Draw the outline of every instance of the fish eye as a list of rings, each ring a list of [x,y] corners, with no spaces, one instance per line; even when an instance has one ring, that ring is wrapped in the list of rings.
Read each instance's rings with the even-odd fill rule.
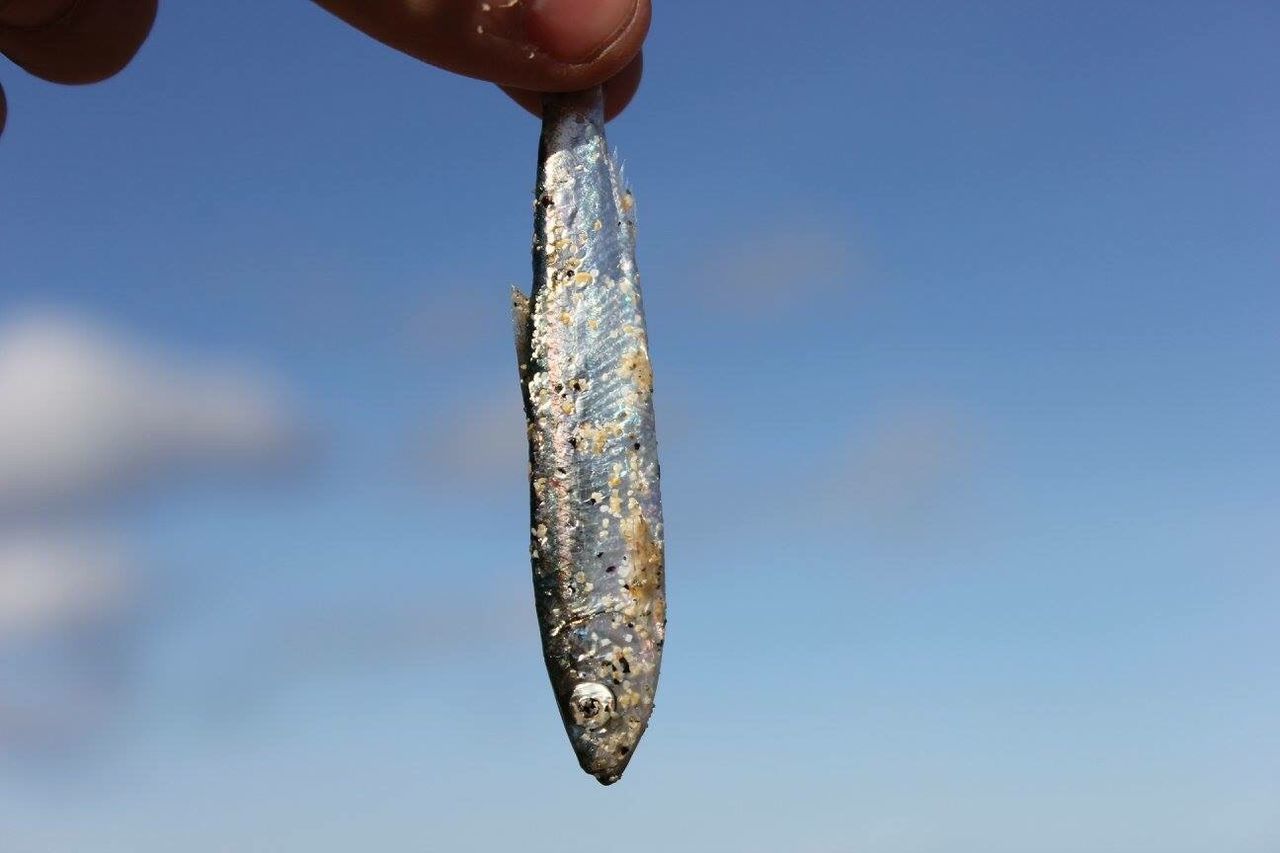
[[[574,687],[569,700],[569,710],[576,725],[589,729],[594,729],[605,725],[612,716],[616,706],[616,700],[611,690],[604,685],[596,682],[583,682]]]

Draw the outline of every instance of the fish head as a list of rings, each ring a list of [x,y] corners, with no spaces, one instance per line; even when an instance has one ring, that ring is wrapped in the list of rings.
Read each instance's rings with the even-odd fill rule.
[[[566,640],[576,664],[559,684],[556,692],[566,730],[582,769],[606,786],[618,781],[629,762],[648,724],[657,683],[660,641],[621,613],[592,619],[593,624],[569,631]]]

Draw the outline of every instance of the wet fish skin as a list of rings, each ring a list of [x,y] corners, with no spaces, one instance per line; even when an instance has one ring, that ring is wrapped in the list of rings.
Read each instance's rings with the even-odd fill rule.
[[[516,345],[529,434],[533,579],[544,658],[566,730],[582,768],[607,786],[620,778],[649,722],[657,684],[666,625],[663,531],[650,364],[635,252],[634,202],[606,145],[601,92],[597,90],[546,97],[535,203],[534,278],[531,298],[513,290]]]

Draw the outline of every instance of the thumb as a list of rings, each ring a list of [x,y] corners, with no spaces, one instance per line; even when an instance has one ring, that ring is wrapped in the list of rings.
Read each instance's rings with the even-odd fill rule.
[[[410,0],[314,0],[322,7],[382,42],[420,60],[457,73],[496,83],[508,90],[517,100],[536,111],[538,99],[526,93],[580,90],[617,78],[617,84],[605,87],[630,91],[605,92],[615,113],[630,96],[639,79],[638,56],[651,19],[650,0]]]
[[[77,0],[43,1],[4,8],[0,21],[0,52],[31,74],[52,82],[68,84],[81,84],[97,82],[116,74],[128,64],[147,37],[156,16],[158,0]]]

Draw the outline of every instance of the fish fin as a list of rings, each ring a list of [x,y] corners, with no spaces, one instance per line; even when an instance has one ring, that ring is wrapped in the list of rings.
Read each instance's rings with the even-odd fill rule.
[[[513,285],[511,289],[513,327],[518,366],[522,377],[527,372],[532,350],[532,332],[531,313],[532,307],[530,298]]]

